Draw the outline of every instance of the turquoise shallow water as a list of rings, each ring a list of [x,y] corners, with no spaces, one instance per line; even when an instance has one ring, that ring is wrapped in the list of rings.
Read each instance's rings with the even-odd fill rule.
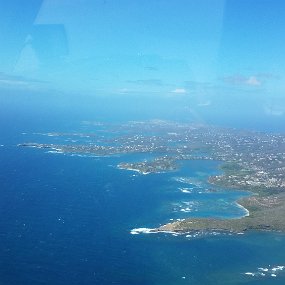
[[[96,158],[49,154],[42,150],[16,147],[17,143],[35,138],[30,133],[42,131],[75,131],[71,123],[62,126],[51,122],[34,120],[34,124],[26,125],[23,119],[1,121],[0,174],[1,187],[0,192],[0,284],[56,284],[167,284],[285,284],[285,271],[276,267],[285,265],[285,235],[280,233],[262,233],[254,232],[243,235],[224,235],[195,238],[165,234],[148,234],[130,235],[131,228],[154,227],[171,219],[199,216],[238,217],[245,213],[235,204],[235,200],[248,193],[230,191],[221,188],[218,192],[208,191],[210,187],[205,181],[206,176],[216,172],[219,162],[204,162],[198,161],[185,163],[180,171],[154,175],[139,175],[131,171],[120,170],[115,167],[122,157]],[[195,184],[183,183],[183,178],[194,178]],[[27,132],[23,139],[22,132]]]

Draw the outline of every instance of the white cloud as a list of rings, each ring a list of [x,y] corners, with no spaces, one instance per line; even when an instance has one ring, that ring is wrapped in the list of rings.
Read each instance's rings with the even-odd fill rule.
[[[273,116],[283,116],[284,114],[285,109],[284,111],[284,109],[280,108],[265,106],[264,109],[266,115]]]
[[[130,89],[126,88],[122,88],[118,90],[118,93],[121,94],[126,94],[132,92]]]
[[[202,107],[209,106],[211,105],[211,101],[209,100],[207,100],[207,101],[199,103],[198,106]]]
[[[257,87],[261,85],[262,84],[261,79],[254,75],[250,76],[237,75],[233,75],[233,76],[224,77],[223,80],[225,82],[232,85],[249,86]]]
[[[17,80],[19,81],[14,80],[2,79],[0,77],[0,86],[28,86],[29,84],[28,82]]]
[[[257,86],[261,85],[261,81],[259,80],[254,76],[250,76],[246,81],[245,83],[248,85],[253,86]]]
[[[7,73],[0,72],[0,87],[12,89],[27,89],[32,90],[40,88],[44,86],[47,82],[33,79],[27,78],[22,76],[6,74]]]
[[[179,94],[183,94],[187,93],[186,89],[182,88],[177,88],[171,91],[173,93]]]

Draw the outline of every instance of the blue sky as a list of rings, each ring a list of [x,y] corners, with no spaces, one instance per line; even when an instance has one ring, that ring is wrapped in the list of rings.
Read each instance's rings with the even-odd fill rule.
[[[186,97],[193,108],[210,108],[223,101],[234,104],[250,97],[250,102],[258,103],[266,114],[281,116],[285,111],[284,95],[285,57],[285,2],[281,0],[156,0],[152,1],[136,0],[82,0],[78,1],[62,0],[38,0],[20,1],[1,1],[0,8],[0,88],[8,88],[34,90],[60,90],[69,93],[104,95],[111,94],[123,95],[160,96],[167,98],[174,96]]]

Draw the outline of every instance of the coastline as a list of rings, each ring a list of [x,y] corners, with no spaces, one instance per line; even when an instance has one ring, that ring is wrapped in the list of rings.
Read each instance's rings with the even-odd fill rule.
[[[238,207],[244,210],[245,214],[240,217],[231,219],[215,218],[211,217],[207,218],[190,218],[180,221],[171,222],[154,229],[158,232],[169,232],[183,234],[187,234],[195,232],[201,232],[210,234],[214,232],[224,232],[240,234],[249,231],[274,231],[285,232],[285,219],[279,218],[285,216],[285,194],[280,188],[278,192],[274,187],[273,189],[260,187],[247,187],[250,189],[242,189],[236,185],[221,185],[212,180],[211,175],[208,179],[208,183],[218,186],[228,187],[228,188],[242,191],[243,190],[249,191],[252,195],[241,198],[235,201]],[[223,177],[223,176],[227,175],[227,171],[221,165],[220,169],[222,172],[219,176]]]
[[[245,213],[245,215],[240,218],[247,217],[251,214],[250,213],[249,210],[243,206],[239,203],[237,202],[240,200],[237,200],[236,203],[238,207],[242,209]]]
[[[192,160],[213,160],[222,162],[216,174],[207,177],[207,182],[218,188],[250,191],[253,195],[235,201],[236,205],[243,210],[245,216],[235,219],[195,218],[172,223],[159,227],[156,231],[171,230],[177,231],[206,230],[224,230],[238,232],[252,229],[263,230],[274,230],[285,231],[285,221],[277,219],[285,215],[285,135],[278,135],[227,129],[211,126],[203,126],[149,121],[139,125],[131,122],[125,125],[118,126],[128,134],[107,140],[104,136],[95,136],[91,133],[86,134],[78,133],[46,133],[50,137],[66,137],[74,143],[74,137],[92,137],[91,141],[75,144],[64,141],[63,145],[56,141],[52,143],[22,143],[17,145],[21,147],[28,147],[48,150],[48,152],[75,155],[84,155],[100,157],[128,154],[158,154],[159,156],[149,160],[145,159],[137,162],[121,162],[116,165],[118,169],[134,171],[142,175],[161,173],[176,171],[180,168],[182,162]],[[197,181],[188,181],[188,177],[177,182],[194,184],[198,187]],[[146,136],[145,131],[151,130],[155,131],[152,136]],[[175,129],[175,137],[171,131]]]
[[[232,233],[243,233],[247,231],[274,231],[285,232],[285,219],[279,218],[285,216],[285,194],[281,193],[277,195],[262,196],[252,196],[240,199],[236,203],[246,210],[246,214],[242,217],[231,219],[203,218],[188,218],[183,221],[177,221],[166,224],[155,229],[159,232],[169,231],[179,233],[186,233],[198,231],[208,232],[219,231],[224,231]]]

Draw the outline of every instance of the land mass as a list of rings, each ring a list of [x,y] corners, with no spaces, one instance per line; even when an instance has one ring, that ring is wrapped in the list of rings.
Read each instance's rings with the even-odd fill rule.
[[[60,140],[64,140],[65,143],[38,143],[30,142],[19,144],[20,147],[31,147],[45,149],[53,152],[102,156],[119,155],[123,157],[127,154],[150,154],[155,158],[146,160],[133,162],[120,162],[117,168],[136,171],[142,174],[157,173],[178,170],[180,161],[191,160],[214,160],[221,161],[221,174],[209,177],[208,182],[222,188],[232,188],[249,191],[254,194],[237,202],[249,211],[249,215],[238,219],[193,218],[171,223],[156,229],[158,231],[172,231],[179,232],[219,230],[223,231],[240,232],[250,230],[268,230],[285,231],[285,221],[284,217],[285,211],[285,134],[273,134],[194,124],[182,124],[157,120],[145,122],[132,122],[115,126],[101,124],[94,124],[96,131],[84,133],[51,133],[41,134]]]

